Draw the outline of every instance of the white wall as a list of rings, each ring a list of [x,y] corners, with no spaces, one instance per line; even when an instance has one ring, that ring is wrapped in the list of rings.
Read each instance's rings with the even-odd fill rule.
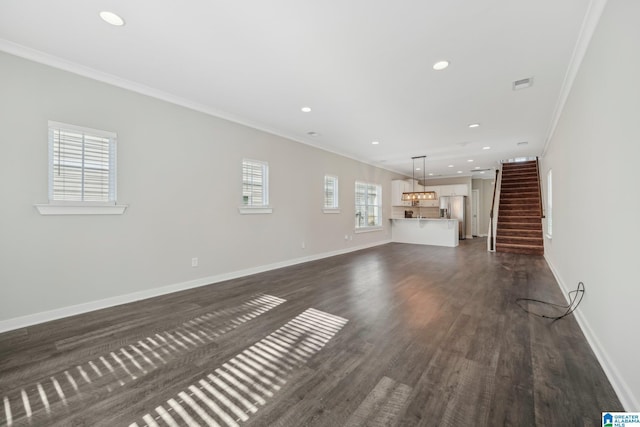
[[[640,198],[638,194],[638,164],[640,157],[640,86],[636,83],[640,72],[640,1],[609,0],[585,56],[552,139],[542,161],[542,178],[546,196],[546,175],[549,169],[553,169],[553,239],[545,239],[545,255],[561,285],[568,291],[576,288],[578,281],[584,281],[586,293],[576,316],[627,410],[640,411],[640,365],[637,358],[640,353],[640,288],[638,273],[640,232],[636,219],[640,212]]]
[[[134,292],[141,297],[240,273],[390,241],[390,181],[399,175],[273,135],[0,52],[0,308],[0,326],[7,328],[128,300]],[[47,202],[47,120],[118,132],[118,203],[130,205],[123,216],[40,216],[33,205]],[[237,209],[241,202],[241,161],[244,156],[270,162],[270,200],[275,212],[271,215],[240,215]],[[384,231],[354,234],[354,181],[358,179],[383,185]],[[341,214],[322,214],[324,173],[338,175]],[[199,257],[199,268],[191,268],[191,257]]]

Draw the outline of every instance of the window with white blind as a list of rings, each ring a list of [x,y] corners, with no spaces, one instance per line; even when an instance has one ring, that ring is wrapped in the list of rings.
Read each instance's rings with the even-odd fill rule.
[[[116,145],[117,135],[113,132],[98,130],[67,124],[48,121],[49,168],[48,189],[49,205],[36,205],[42,214],[85,213],[123,213],[123,205],[114,210],[110,209],[100,209],[100,207],[114,207],[116,203]],[[76,208],[90,207],[95,209],[88,210],[78,209],[65,210],[64,206]],[[55,209],[56,205],[63,209]],[[47,211],[47,206],[52,208]]]
[[[355,186],[355,226],[356,230],[364,231],[381,228],[382,220],[382,191],[380,185],[356,181]]]
[[[242,206],[239,213],[271,213],[272,209],[269,206],[268,179],[268,162],[247,159],[243,159],[242,166]]]
[[[338,182],[337,176],[325,175],[324,180],[324,198],[323,211],[326,213],[339,213]]]

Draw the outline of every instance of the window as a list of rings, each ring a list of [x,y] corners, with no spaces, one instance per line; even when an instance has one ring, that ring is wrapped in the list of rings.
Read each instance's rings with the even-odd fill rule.
[[[86,128],[73,125],[49,121],[48,126],[49,164],[48,193],[49,205],[36,205],[42,214],[60,214],[123,213],[125,206],[120,206],[114,210],[116,203],[116,133]]]
[[[268,183],[268,163],[262,161],[243,159],[242,168],[242,206],[239,213],[271,213],[272,209],[269,206]]]
[[[551,238],[552,236],[552,178],[552,170],[549,170],[547,176],[547,210],[546,214],[547,224],[547,237]]]
[[[325,175],[324,180],[324,200],[323,211],[326,213],[339,213],[338,183],[338,178],[334,176]]]
[[[381,189],[380,185],[361,182],[356,181],[355,186],[355,226],[356,230],[377,229],[381,227],[382,200]]]

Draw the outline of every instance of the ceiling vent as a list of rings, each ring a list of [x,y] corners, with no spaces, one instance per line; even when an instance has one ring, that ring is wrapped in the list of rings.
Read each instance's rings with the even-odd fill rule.
[[[482,169],[474,169],[469,171],[473,173],[477,172],[481,172],[490,171],[493,169],[489,168],[486,168]]]
[[[533,77],[529,77],[531,78],[528,78],[517,80],[513,82],[513,90],[519,90],[531,87],[533,83]]]

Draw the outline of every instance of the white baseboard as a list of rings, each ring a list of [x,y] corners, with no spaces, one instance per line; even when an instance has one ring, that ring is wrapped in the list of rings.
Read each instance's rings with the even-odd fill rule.
[[[639,400],[633,393],[621,374],[612,361],[605,348],[594,333],[579,307],[573,313],[582,331],[616,393],[626,411],[639,411],[640,407]],[[568,304],[570,302],[567,294],[575,289],[569,289],[561,278],[557,270],[549,259],[545,253],[544,257],[558,283],[564,294]],[[606,408],[601,409],[606,410]]]
[[[276,263],[210,276],[175,284],[89,302],[75,305],[0,321],[0,333],[22,328],[45,322],[124,304],[198,287],[204,286],[289,266],[353,252],[389,243],[391,239],[370,244],[347,248],[288,260]]]

